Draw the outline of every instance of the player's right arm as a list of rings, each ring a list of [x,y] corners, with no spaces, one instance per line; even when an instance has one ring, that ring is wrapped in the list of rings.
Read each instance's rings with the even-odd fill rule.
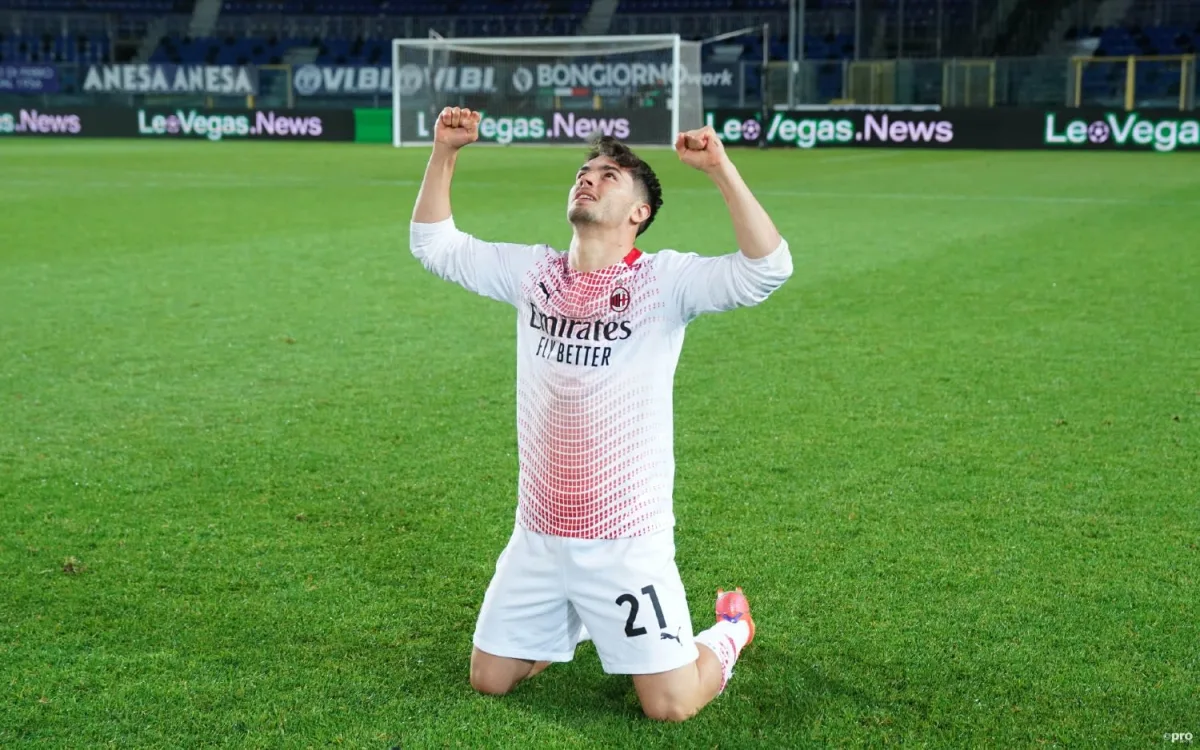
[[[520,270],[532,261],[535,249],[528,246],[483,241],[458,229],[454,223],[450,197],[451,184],[458,155],[463,147],[477,140],[480,114],[464,108],[447,107],[440,113],[435,126],[434,145],[414,207],[410,227],[410,246],[413,254],[427,270],[444,279],[458,284],[475,293],[515,305],[519,288],[517,280]]]

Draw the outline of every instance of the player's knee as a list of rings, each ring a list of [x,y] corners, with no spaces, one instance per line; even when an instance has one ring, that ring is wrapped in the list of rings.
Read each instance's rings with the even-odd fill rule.
[[[511,691],[515,684],[509,675],[500,673],[494,670],[481,669],[472,667],[470,674],[470,683],[473,689],[482,694],[497,696],[504,695]]]
[[[652,720],[667,722],[682,722],[696,715],[699,707],[694,705],[694,703],[667,697],[645,702],[642,707],[645,715]]]

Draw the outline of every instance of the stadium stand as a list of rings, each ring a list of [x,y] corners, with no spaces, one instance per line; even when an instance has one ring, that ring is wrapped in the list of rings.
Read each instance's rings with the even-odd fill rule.
[[[571,35],[577,33],[591,0],[440,0],[224,0],[221,6],[221,22],[211,35],[189,38],[185,22],[175,22],[146,61],[261,64],[280,63],[289,48],[314,46],[320,49],[317,62],[333,64],[376,63],[387,58],[387,39],[402,35],[394,24],[362,25],[354,35],[314,34],[321,26],[299,24],[302,34],[262,33],[274,18],[392,18],[402,16],[427,19],[429,23],[416,26],[414,35],[424,35],[425,27],[434,27],[433,19],[454,19],[456,36]],[[684,18],[692,32],[686,38],[700,38],[728,30],[733,23],[772,21],[775,31],[767,51],[772,59],[786,59],[788,50],[785,31],[787,0],[620,0],[616,26],[636,15],[641,29],[613,28],[612,33],[667,33],[671,22]],[[0,42],[0,59],[10,62],[94,62],[112,59],[112,32],[7,33]],[[53,13],[118,15],[124,17],[190,13],[192,3],[185,0],[16,0],[8,6],[18,10]],[[839,59],[853,55],[853,35],[844,33],[811,33],[805,41],[805,54],[814,59]],[[759,37],[745,37],[742,59],[761,61],[763,50]],[[811,0],[813,8],[844,9],[852,7],[853,0]],[[654,15],[669,23],[666,28],[654,28]]]
[[[1091,38],[1094,45],[1093,56],[1100,58],[1136,56],[1163,57],[1195,55],[1200,45],[1200,23],[1192,28],[1170,25],[1143,28],[1135,24],[1131,25],[1089,30],[1086,34],[1075,28],[1068,31],[1068,39],[1075,40]],[[1135,69],[1135,82],[1139,101],[1168,107],[1178,99],[1183,76],[1181,64],[1170,60],[1152,60],[1138,63]],[[1090,99],[1113,99],[1115,94],[1124,91],[1127,72],[1124,65],[1111,63],[1104,65],[1088,65],[1084,71],[1083,82],[1084,96]]]
[[[426,36],[431,28],[447,36],[569,36],[580,32],[592,0],[220,0],[220,12],[211,32],[191,36],[194,0],[7,0],[0,12],[0,63],[92,63],[118,61],[258,65],[287,63],[290,50],[316,50],[306,61],[332,65],[386,64],[390,56],[389,40],[399,36]],[[973,56],[981,43],[972,33],[995,10],[997,0],[902,0],[869,0],[865,0],[862,58]],[[616,34],[678,32],[694,40],[741,28],[771,24],[765,51],[771,61],[788,59],[787,0],[619,0],[608,32]],[[1200,46],[1200,2],[1133,1],[1121,21],[1101,29],[1072,25],[1060,41],[1075,44],[1085,41],[1093,57],[1194,55]],[[805,0],[810,15],[802,52],[807,60],[836,63],[819,67],[814,88],[821,98],[836,98],[844,75],[835,64],[855,57],[855,0]],[[1010,18],[984,56],[1046,43],[1051,20],[1065,18],[1062,1],[1041,4],[1025,18]],[[1135,74],[1140,98],[1163,102],[1179,95],[1181,66],[1168,61],[1139,63]],[[1088,99],[1118,99],[1125,82],[1124,66],[1096,64],[1084,69],[1083,88]],[[704,48],[705,59],[758,63],[764,56],[762,35],[754,33]],[[757,90],[761,83],[756,65],[745,68],[748,89]]]
[[[69,63],[92,64],[109,61],[111,55],[109,35],[101,33],[19,35],[0,33],[0,63]]]
[[[1172,25],[1143,28],[1138,25],[1111,27],[1103,29],[1093,29],[1086,34],[1071,28],[1067,38],[1071,40],[1090,37],[1097,39],[1098,45],[1093,53],[1097,56],[1115,56],[1138,55],[1146,56],[1196,54],[1200,44],[1200,24],[1193,28]]]
[[[185,0],[5,0],[4,9],[64,13],[111,13],[153,15],[159,15],[171,13],[191,13],[192,3]]]

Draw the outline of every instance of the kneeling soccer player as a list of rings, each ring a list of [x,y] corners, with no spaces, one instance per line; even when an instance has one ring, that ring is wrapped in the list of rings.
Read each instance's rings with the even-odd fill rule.
[[[741,651],[754,637],[754,624],[742,589],[717,593],[715,625],[694,637],[684,588],[675,563],[674,526],[673,380],[687,324],[701,314],[760,304],[793,273],[789,246],[745,184],[711,127],[679,134],[675,147],[681,161],[708,174],[728,205],[739,251],[714,258],[668,250],[646,254],[633,245],[663,204],[660,184],[651,167],[610,136],[598,139],[577,171],[567,197],[567,218],[574,231],[569,250],[480,240],[455,228],[450,201],[451,180],[460,149],[478,139],[479,113],[448,107],[437,118],[433,149],[414,209],[410,231],[411,249],[426,269],[473,292],[513,305],[517,310],[517,415],[519,454],[518,501],[514,530],[484,597],[474,637],[470,682],[480,692],[502,695],[552,662],[570,661],[586,627],[606,672],[631,675],[644,712],[653,719],[680,721],[692,716],[723,690]]]

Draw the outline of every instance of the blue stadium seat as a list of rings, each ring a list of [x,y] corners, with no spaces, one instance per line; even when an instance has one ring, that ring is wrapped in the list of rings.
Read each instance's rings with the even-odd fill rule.
[[[95,13],[119,13],[125,15],[161,15],[171,13],[190,12],[192,3],[182,0],[8,0],[5,4],[9,9],[49,12]]]
[[[108,60],[111,45],[107,36],[100,34],[30,35],[0,34],[0,63],[79,63],[90,64]]]
[[[1174,25],[1152,26],[1125,25],[1099,29],[1069,29],[1066,35],[1067,39],[1098,38],[1098,45],[1092,54],[1096,57],[1163,56],[1195,54],[1200,44],[1200,31]],[[1135,82],[1135,94],[1138,101],[1152,101],[1156,103],[1168,103],[1178,97],[1181,80],[1180,63],[1173,61],[1142,61],[1137,64]],[[1124,100],[1127,72],[1125,64],[1116,62],[1090,64],[1084,71],[1082,88],[1085,100],[1095,102]]]

